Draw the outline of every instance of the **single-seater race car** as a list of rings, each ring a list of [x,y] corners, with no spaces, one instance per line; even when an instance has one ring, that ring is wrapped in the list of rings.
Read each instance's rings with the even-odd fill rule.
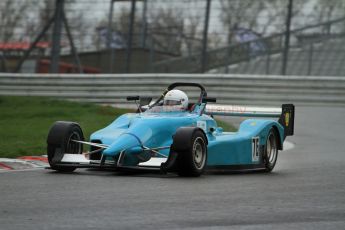
[[[139,102],[137,112],[125,114],[119,117],[106,127],[93,133],[89,141],[85,141],[81,127],[75,122],[58,121],[54,123],[49,132],[47,139],[47,151],[50,168],[62,172],[71,172],[78,168],[99,168],[119,170],[135,170],[158,171],[164,173],[176,173],[181,176],[200,176],[205,170],[246,169],[260,169],[270,172],[275,166],[278,155],[278,150],[282,150],[285,137],[294,134],[294,104],[284,104],[279,109],[267,108],[210,104],[216,102],[215,98],[207,97],[207,92],[202,85],[195,83],[172,83],[155,102],[151,98],[135,96],[126,97],[130,101]],[[250,117],[241,123],[237,132],[225,132],[212,117],[217,115]],[[186,94],[177,88],[182,88],[200,89],[200,95],[194,103],[189,102]],[[83,145],[89,145],[90,149],[88,153],[83,153]]]

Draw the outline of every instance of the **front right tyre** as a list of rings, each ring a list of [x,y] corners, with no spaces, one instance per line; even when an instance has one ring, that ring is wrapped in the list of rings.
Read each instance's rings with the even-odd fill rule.
[[[205,136],[203,132],[199,129],[194,129],[184,128],[176,133],[174,138],[173,149],[179,149],[174,151],[178,153],[176,162],[177,166],[176,168],[179,176],[192,177],[197,177],[201,175],[205,171],[207,159],[207,141]],[[181,142],[177,140],[185,140]]]
[[[51,169],[62,172],[73,172],[77,167],[66,165],[63,166],[59,165],[65,153],[72,154],[82,154],[83,150],[83,145],[74,141],[83,141],[84,139],[83,133],[78,123],[62,121],[58,121],[53,124],[50,130],[47,139],[47,149],[48,161],[50,165]]]

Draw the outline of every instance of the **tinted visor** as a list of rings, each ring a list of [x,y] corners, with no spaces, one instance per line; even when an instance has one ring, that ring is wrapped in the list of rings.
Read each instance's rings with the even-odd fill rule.
[[[181,105],[181,101],[171,100],[165,100],[164,103],[164,105],[174,106],[175,105]]]

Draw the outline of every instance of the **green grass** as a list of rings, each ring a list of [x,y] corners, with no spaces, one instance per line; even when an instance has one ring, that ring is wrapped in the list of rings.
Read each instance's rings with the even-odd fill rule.
[[[88,138],[91,133],[107,125],[120,115],[130,111],[125,109],[117,109],[107,106],[101,106],[89,103],[81,103],[38,97],[26,97],[0,96],[0,157],[14,157],[28,155],[41,155],[46,153],[46,137],[51,126],[54,122],[59,120],[74,121],[78,122],[82,127],[85,137]],[[224,130],[228,131],[235,130],[232,126],[224,122],[218,120],[217,122]]]
[[[222,127],[223,129],[223,131],[232,132],[238,131],[237,130],[233,125],[222,120],[216,119],[217,125],[218,127]]]
[[[129,111],[124,109],[115,109],[111,107],[101,106],[88,103],[80,103],[58,100],[36,97],[24,97],[2,96],[0,98],[0,157],[14,157],[28,155],[40,155],[46,153],[46,138],[51,125],[56,121],[60,120],[75,121],[79,123],[83,129],[84,135],[87,138],[92,132],[105,126],[115,119],[118,116]]]

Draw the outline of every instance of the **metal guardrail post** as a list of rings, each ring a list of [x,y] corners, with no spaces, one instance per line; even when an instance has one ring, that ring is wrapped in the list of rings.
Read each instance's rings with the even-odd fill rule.
[[[146,45],[147,29],[147,0],[143,0],[143,5],[142,20],[143,26],[142,24],[141,33],[141,44],[142,48],[145,48],[146,47],[145,43]]]
[[[150,61],[149,68],[149,72],[153,73],[155,71],[154,62],[154,42],[152,36],[150,36],[150,50],[149,63]]]
[[[207,63],[207,50],[208,34],[209,16],[210,12],[211,0],[207,0],[206,5],[205,19],[204,23],[203,40],[202,57],[201,67],[201,71],[202,73],[205,72]]]
[[[312,42],[309,47],[308,58],[308,66],[307,75],[310,76],[311,74],[312,67],[313,57],[313,52],[314,48],[313,48],[314,46]]]
[[[110,9],[108,17],[108,23],[107,40],[107,50],[108,50],[110,54],[109,63],[109,73],[112,73],[113,71],[114,58],[114,54],[113,50],[111,46],[112,41],[112,24],[113,14],[114,4],[114,0],[110,0]]]
[[[133,33],[133,29],[135,16],[136,4],[136,0],[132,0],[131,3],[131,7],[130,22],[128,36],[127,50],[126,55],[126,71],[124,72],[129,73],[130,71],[131,57],[132,51],[132,47]]]
[[[267,48],[267,53],[266,64],[266,68],[265,72],[267,76],[268,74],[269,76],[270,72],[271,56],[271,51],[269,45]]]
[[[53,31],[52,36],[52,43],[51,60],[50,73],[58,73],[59,71],[60,51],[61,33],[63,20],[63,16],[64,0],[56,0],[56,4],[55,15]]]
[[[5,54],[5,52],[3,52],[0,54],[1,64],[1,70],[2,72],[6,72],[8,71],[7,68],[7,62]]]
[[[226,50],[226,56],[227,62],[226,60],[226,65],[224,73],[229,73],[229,67],[231,60],[231,49],[230,47],[232,46],[228,46]]]
[[[282,75],[286,75],[286,71],[288,59],[288,55],[290,42],[290,34],[292,14],[293,4],[293,0],[289,0],[288,7],[288,12],[286,20],[286,26],[285,39],[283,55],[282,64],[282,68],[281,73]]]

